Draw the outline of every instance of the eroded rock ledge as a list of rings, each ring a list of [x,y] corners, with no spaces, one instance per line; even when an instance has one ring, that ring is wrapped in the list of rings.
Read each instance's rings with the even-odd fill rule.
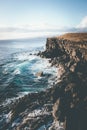
[[[65,122],[65,129],[68,130],[83,130],[87,129],[87,122],[86,124],[87,118],[87,33],[69,33],[71,34],[66,34],[59,37],[49,38],[47,40],[46,46],[46,50],[43,52],[38,54],[42,57],[51,58],[50,63],[51,61],[52,65],[56,65],[59,69],[59,67],[62,68],[62,71],[60,79],[61,79],[60,83],[56,84],[56,87],[54,87],[53,98],[54,104],[53,108],[53,112],[54,122],[50,129],[52,130],[56,130],[58,129],[57,124],[58,126],[58,121],[61,122]],[[61,72],[61,68],[60,71],[58,72]]]
[[[2,125],[2,129],[21,130],[45,130],[43,129],[50,130],[86,130],[87,128],[87,33],[69,33],[71,34],[66,34],[59,37],[49,38],[48,37],[46,44],[46,50],[43,52],[39,52],[38,55],[42,57],[49,58],[49,62],[57,67],[58,67],[58,82],[55,83],[52,88],[50,88],[43,92],[30,94],[18,100],[13,104],[11,108],[8,105],[8,111],[12,110],[9,114],[9,122],[5,124]]]

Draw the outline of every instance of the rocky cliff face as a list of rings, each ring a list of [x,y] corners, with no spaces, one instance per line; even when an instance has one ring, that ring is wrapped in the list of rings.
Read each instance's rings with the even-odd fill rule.
[[[41,54],[45,54],[43,55],[49,58],[56,57],[58,57],[64,54],[68,54],[72,59],[72,55],[74,57],[79,54],[76,53],[80,52],[81,53],[83,58],[86,59],[87,57],[87,41],[73,41],[61,38],[55,38],[57,37],[53,38],[48,38],[46,44],[46,51],[45,51]]]
[[[26,95],[26,96],[19,99],[15,102],[15,105],[14,102],[11,109],[9,105],[6,109],[9,111],[11,110],[12,111],[8,114],[9,120],[6,124],[2,124],[2,130],[8,129],[23,130],[27,129],[28,130],[45,130],[43,129],[50,130],[86,130],[87,128],[87,33],[83,34],[68,34],[58,37],[52,38],[48,38],[47,40],[46,47],[46,51],[37,53],[42,57],[49,58],[49,62],[50,62],[57,67],[58,67],[58,80],[54,83],[52,88],[50,88],[45,91],[38,93],[34,93]],[[41,72],[36,75],[43,75],[43,72]],[[2,108],[0,108],[1,112]]]
[[[54,122],[50,129],[51,130],[57,130],[59,126],[58,124],[62,122],[67,125],[64,126],[66,130],[83,130],[87,129],[87,122],[86,124],[87,118],[87,38],[86,40],[87,34],[85,34],[85,39],[84,37],[84,34],[67,34],[63,36],[54,38],[48,38],[47,41],[46,46],[46,50],[40,54],[42,57],[51,58],[50,63],[51,61],[52,65],[56,65],[59,69],[60,66],[61,70],[57,72],[61,73],[60,82],[56,84],[56,86],[52,89],[54,105],[53,108],[53,114]],[[81,38],[80,40],[79,35],[81,36]],[[78,37],[78,40],[75,39],[77,39]],[[72,39],[73,37],[73,41]]]

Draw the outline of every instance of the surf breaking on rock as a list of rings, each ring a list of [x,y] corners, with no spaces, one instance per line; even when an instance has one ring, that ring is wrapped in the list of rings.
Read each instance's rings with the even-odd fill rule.
[[[5,125],[4,125],[3,129],[8,129],[6,128],[13,129],[19,129],[38,130],[42,129],[53,130],[65,129],[66,130],[85,130],[87,127],[87,122],[86,124],[87,118],[87,39],[84,37],[87,37],[87,33],[70,33],[72,34],[67,34],[60,37],[48,38],[47,41],[46,45],[46,49],[44,52],[40,52],[36,55],[43,57],[41,58],[49,58],[49,62],[59,68],[60,68],[60,76],[57,81],[53,86],[45,91],[41,91],[43,92],[29,94],[25,96],[16,102],[13,106],[11,110],[10,117],[10,121]]]

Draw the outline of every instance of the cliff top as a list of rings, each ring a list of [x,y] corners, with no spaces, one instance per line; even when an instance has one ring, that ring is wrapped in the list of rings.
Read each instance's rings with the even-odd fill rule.
[[[77,42],[82,41],[87,41],[87,33],[66,33],[66,34],[59,36],[56,38],[64,39]]]

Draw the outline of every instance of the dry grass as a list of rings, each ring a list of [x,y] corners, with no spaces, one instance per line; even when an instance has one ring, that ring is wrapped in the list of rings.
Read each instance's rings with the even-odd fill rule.
[[[67,33],[63,35],[62,35],[56,38],[59,38],[62,39],[60,38],[64,39],[77,42],[82,41],[87,41],[87,33]]]

